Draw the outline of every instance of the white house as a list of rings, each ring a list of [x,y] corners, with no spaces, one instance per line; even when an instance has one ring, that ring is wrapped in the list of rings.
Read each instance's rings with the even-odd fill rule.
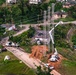
[[[16,3],[16,0],[6,0],[6,3],[10,4],[11,3]]]
[[[29,3],[32,4],[36,4],[41,3],[41,0],[29,0]]]

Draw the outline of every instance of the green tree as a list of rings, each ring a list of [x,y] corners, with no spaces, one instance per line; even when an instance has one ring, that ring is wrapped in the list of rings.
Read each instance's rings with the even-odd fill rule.
[[[28,31],[28,38],[32,38],[34,36],[35,32],[35,28],[30,26],[30,29]]]
[[[50,3],[56,3],[56,0],[50,0],[49,4]]]
[[[42,10],[47,10],[48,6],[48,3],[42,3],[40,6]]]
[[[0,0],[0,5],[2,5],[5,1],[6,0]]]
[[[5,33],[5,27],[4,29],[1,25],[0,28],[0,41],[2,39],[3,35],[4,31]]]
[[[41,69],[41,66],[37,66],[37,69],[36,74],[39,75],[53,75],[49,73],[52,71],[49,69],[44,68],[44,70]]]
[[[73,45],[76,45],[76,33],[75,33],[72,38]]]
[[[62,8],[62,4],[63,3],[59,2],[55,4],[55,11],[60,11]]]
[[[69,16],[74,17],[72,18],[76,18],[76,5],[72,6],[71,6],[68,11]]]

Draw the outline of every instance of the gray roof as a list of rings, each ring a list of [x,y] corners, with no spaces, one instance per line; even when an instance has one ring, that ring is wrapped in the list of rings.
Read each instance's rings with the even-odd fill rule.
[[[9,28],[14,25],[16,24],[2,24],[1,26],[5,28]]]
[[[37,30],[35,34],[35,38],[48,38],[49,36],[49,32],[48,31],[38,30]]]
[[[67,13],[66,12],[62,12],[58,11],[59,12],[55,12],[54,14],[61,15],[67,15]]]

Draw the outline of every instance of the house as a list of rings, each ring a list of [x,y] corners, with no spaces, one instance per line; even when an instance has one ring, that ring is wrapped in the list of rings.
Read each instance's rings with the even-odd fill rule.
[[[66,18],[67,17],[67,13],[63,12],[55,12],[53,16],[54,20],[58,19],[59,18]]]
[[[75,3],[76,0],[55,0],[58,2],[73,2],[74,1]]]
[[[64,2],[68,0],[66,0],[55,0],[58,2]]]
[[[16,3],[16,0],[6,0],[6,2],[7,4]]]
[[[74,5],[73,1],[72,3],[67,2],[63,4],[63,8],[70,8],[71,6],[75,6]]]
[[[66,1],[71,3],[72,2],[76,2],[76,0],[68,0]]]
[[[5,28],[7,31],[16,30],[16,28],[14,24],[2,24],[1,26]]]
[[[39,40],[44,43],[48,44],[50,42],[49,33],[48,31],[41,30],[37,30],[34,37],[35,41],[39,41]]]
[[[29,4],[36,4],[41,3],[41,0],[29,0]]]

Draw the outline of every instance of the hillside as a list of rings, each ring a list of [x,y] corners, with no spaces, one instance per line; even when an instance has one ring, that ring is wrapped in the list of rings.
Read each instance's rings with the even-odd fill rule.
[[[71,75],[73,72],[74,74],[73,75],[75,75],[76,73],[75,71],[76,67],[76,63],[75,65],[76,61],[76,51],[72,50],[74,49],[70,47],[69,43],[67,43],[67,39],[66,38],[68,31],[72,28],[72,24],[68,24],[66,25],[58,26],[55,30],[55,37],[54,35],[55,40],[55,44],[59,54],[60,54],[66,59],[68,60],[64,60],[60,63],[60,67],[56,69],[58,70],[57,71],[61,73],[63,75]],[[15,42],[17,42],[18,40],[18,43],[21,38],[20,45],[21,43],[20,47],[24,48],[26,52],[31,52],[31,48],[34,44],[35,46],[35,44],[30,43],[31,39],[30,36],[28,39],[27,35],[28,37],[28,32],[29,31],[25,32],[22,34],[18,36],[14,37],[11,39],[9,39]],[[25,39],[25,43],[24,41]]]

